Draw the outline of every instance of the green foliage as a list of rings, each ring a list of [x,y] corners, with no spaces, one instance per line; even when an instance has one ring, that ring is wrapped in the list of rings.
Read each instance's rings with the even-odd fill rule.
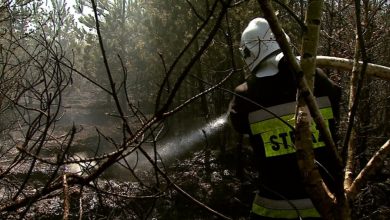
[[[207,18],[210,5],[205,5],[206,1],[193,1],[189,4],[185,1],[128,1],[98,1],[98,7],[100,24],[105,48],[109,59],[110,67],[113,73],[117,85],[122,85],[124,67],[127,72],[127,89],[133,101],[140,101],[148,105],[153,105],[157,91],[168,69],[175,63],[176,67],[169,79],[167,90],[171,84],[175,83],[177,75],[196,52],[207,35],[208,26],[204,30],[190,47],[180,58],[176,64],[175,61],[180,53],[186,46],[202,23],[202,19]],[[225,34],[226,30],[222,28],[215,42],[201,58],[198,65],[201,66],[201,75],[204,80],[213,83],[223,78],[223,74],[219,76],[216,71],[229,69],[231,65],[229,54],[230,54]],[[100,49],[97,45],[97,39],[94,33],[95,21],[91,14],[80,16],[79,21],[88,29],[85,40],[84,63],[84,70],[92,75],[99,82],[105,81],[105,72],[100,54]],[[188,82],[180,90],[177,104],[197,94],[198,80],[188,78]],[[91,6],[86,2],[79,2],[84,10]],[[216,97],[208,101],[214,103],[213,99],[221,97],[219,93]],[[231,97],[227,97],[223,102],[226,103]],[[233,29],[236,38],[237,31]],[[203,18],[198,18],[197,14]]]

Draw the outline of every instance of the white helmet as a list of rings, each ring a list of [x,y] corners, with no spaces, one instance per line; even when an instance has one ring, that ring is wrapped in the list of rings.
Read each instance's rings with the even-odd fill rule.
[[[248,25],[242,34],[241,41],[240,50],[243,56],[245,61],[249,68],[251,72],[259,65],[262,60],[270,58],[269,55],[276,51],[280,50],[280,48],[273,33],[272,32],[268,23],[264,18],[254,18]],[[276,66],[276,70],[270,71],[264,71],[264,68],[261,72],[257,67],[256,76],[261,77],[273,75],[277,73],[277,64],[283,55],[274,54],[278,56],[278,60],[270,61],[272,62],[275,70],[275,64]],[[269,67],[269,65],[265,65],[264,67]],[[288,36],[286,35],[288,39],[289,40]]]

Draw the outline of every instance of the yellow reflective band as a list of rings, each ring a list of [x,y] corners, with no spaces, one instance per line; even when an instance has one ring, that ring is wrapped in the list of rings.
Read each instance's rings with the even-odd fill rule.
[[[252,204],[252,213],[261,216],[273,218],[281,218],[292,219],[300,217],[304,218],[311,217],[321,217],[317,210],[314,208],[302,209],[296,210],[292,209],[288,210],[276,209],[272,209],[263,207],[256,204]]]
[[[293,132],[290,128],[277,118],[270,119],[255,123],[251,125],[252,134],[257,135],[255,134],[260,134],[263,139],[266,157],[270,157],[282,155],[291,153],[295,152],[293,145]],[[285,121],[294,126],[294,114],[289,115],[280,117]]]
[[[266,157],[271,157],[294,153],[296,149],[293,147],[294,141],[294,134],[292,130],[285,124],[280,120],[276,118],[272,118],[259,121],[255,122],[250,125],[251,131],[253,135],[261,135],[264,145]],[[319,135],[319,131],[316,129],[314,121],[311,128],[313,135],[313,147],[316,148],[326,146]],[[329,119],[333,119],[333,113],[331,107],[327,107],[319,109],[324,119],[327,126],[329,127]],[[281,120],[282,119],[287,122],[294,127],[295,120],[294,119],[295,114],[292,113],[287,115],[281,116]]]
[[[261,216],[275,218],[285,218],[289,219],[301,217],[320,217],[320,215],[314,207],[312,202],[309,198],[290,200],[276,200],[262,197],[256,194],[252,204],[252,213]]]

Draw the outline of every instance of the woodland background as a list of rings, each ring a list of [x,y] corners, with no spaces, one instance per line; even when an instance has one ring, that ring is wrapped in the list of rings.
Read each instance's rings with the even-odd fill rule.
[[[226,115],[234,87],[242,82],[247,72],[238,50],[241,33],[251,19],[263,16],[262,1],[202,0],[115,0],[83,1],[49,0],[45,1],[23,0],[5,0],[0,3],[0,189],[0,217],[6,219],[154,219],[213,219],[224,218],[243,219],[247,216],[254,187],[251,183],[256,176],[251,167],[251,152],[246,139],[235,133],[229,125]],[[357,70],[347,71],[324,68],[329,77],[343,88],[342,104],[338,146],[340,153],[353,144],[353,158],[352,176],[356,177],[380,147],[385,146],[378,170],[358,189],[358,193],[349,201],[353,219],[383,219],[390,214],[389,202],[390,190],[390,165],[386,155],[390,133],[390,77],[376,77]],[[389,67],[390,5],[387,0],[324,0],[321,12],[321,27],[319,33],[318,55],[360,60]],[[305,16],[311,1],[273,0],[272,4],[282,27],[291,38],[291,46],[295,54],[300,54],[305,28]],[[364,44],[359,44],[359,38],[364,40]],[[190,136],[191,131],[199,136]]]

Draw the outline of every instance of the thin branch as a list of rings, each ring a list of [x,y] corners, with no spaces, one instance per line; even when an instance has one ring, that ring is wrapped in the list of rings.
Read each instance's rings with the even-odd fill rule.
[[[158,54],[159,56],[163,65],[164,69],[164,81],[166,81],[167,87],[167,92],[170,92],[170,88],[169,75],[168,73],[166,64],[163,54],[159,53]]]
[[[204,42],[203,43],[203,44],[197,52],[192,58],[187,65],[183,70],[181,75],[178,78],[175,83],[171,93],[170,94],[165,103],[157,113],[156,111],[156,116],[163,113],[168,109],[177,93],[182,83],[190,71],[193,66],[203,54],[204,52],[208,47],[214,38],[214,37],[219,29],[221,24],[224,17],[227,12],[227,7],[222,7],[222,8],[217,17],[214,26],[208,34],[208,36]],[[212,18],[210,17],[209,16],[208,20]],[[229,2],[232,0],[228,1]]]
[[[195,100],[202,96],[207,94],[212,91],[222,86],[223,83],[232,76],[235,72],[236,71],[230,71],[230,73],[225,76],[221,81],[215,84],[210,84],[196,76],[192,74],[190,74],[190,76],[195,78],[202,82],[212,86],[204,91],[203,91],[188,99],[178,106],[169,111],[166,112],[162,115],[166,116],[171,115],[176,112],[193,102]]]
[[[344,148],[347,148],[348,143],[350,138],[351,132],[354,125],[354,120],[357,110],[357,108],[359,103],[361,91],[363,86],[364,78],[366,72],[367,66],[367,56],[365,48],[365,43],[363,35],[363,31],[361,25],[360,12],[361,14],[360,7],[360,2],[359,0],[355,0],[355,6],[356,10],[355,14],[356,18],[356,24],[358,45],[358,49],[359,47],[363,62],[362,66],[360,70],[358,81],[356,88],[354,100],[349,100],[353,102],[352,103],[349,114],[348,125],[343,145]]]
[[[65,173],[63,176],[63,186],[64,202],[63,207],[64,211],[63,216],[63,220],[67,220],[69,219],[70,209],[70,204],[69,187],[67,181],[67,176]]]
[[[349,188],[352,183],[352,177],[355,167],[356,141],[356,136],[352,134],[354,134],[354,126],[355,118],[360,100],[361,91],[363,86],[365,76],[368,63],[367,60],[367,56],[365,48],[365,44],[361,22],[361,6],[359,0],[355,0],[356,31],[356,38],[357,40],[355,48],[355,57],[350,89],[350,101],[349,99],[350,106],[348,124],[345,135],[343,143],[343,149],[345,152],[347,148],[346,163],[346,170],[344,184],[344,188]],[[359,74],[358,61],[359,54],[361,54],[363,62]]]
[[[295,12],[284,3],[279,0],[273,0],[271,1],[275,2],[287,11],[290,16],[297,22],[302,30],[304,30],[306,27],[304,23],[295,13]]]
[[[195,198],[193,197],[180,187],[173,182],[166,174],[166,173],[161,170],[160,168],[155,162],[142,147],[140,150],[146,158],[153,166],[155,170],[157,170],[160,175],[181,194],[188,199],[193,202],[197,205],[222,219],[230,220],[232,219],[212,209]]]
[[[195,8],[193,4],[188,0],[186,0],[187,4],[189,5],[191,9],[194,13],[200,20],[204,22],[206,19],[201,16]]]
[[[98,11],[97,6],[95,0],[91,0],[92,5],[95,19],[95,24],[97,32],[100,47],[101,53],[103,57],[104,64],[106,71],[110,84],[112,92],[112,96],[114,99],[118,112],[120,115],[127,132],[131,135],[133,135],[133,133],[131,129],[124,116],[124,114],[117,95],[115,83],[109,66],[108,61],[105,50],[101,33],[100,28],[100,24],[97,12]]]
[[[184,55],[184,54],[197,39],[200,33],[204,30],[206,26],[210,21],[212,16],[213,17],[218,5],[218,1],[215,1],[209,14],[207,18],[197,30],[191,39],[180,53],[176,58],[166,73],[166,76],[157,94],[155,105],[155,113],[160,114],[164,112],[168,108],[172,101],[181,83],[186,76],[186,72],[184,71],[176,82],[174,88],[164,106],[160,110],[158,109],[160,105],[162,92],[164,87],[176,66],[180,60]],[[205,41],[211,41],[216,33],[217,29],[220,28],[218,24],[222,21],[219,21],[215,26],[213,30],[213,34],[210,32],[208,39]],[[186,69],[193,67],[192,66],[202,53],[198,51],[195,56],[190,62]],[[205,42],[204,46],[208,46],[210,42]],[[201,50],[205,50],[205,48],[201,48]],[[187,72],[190,70],[186,70]]]
[[[387,157],[390,152],[390,138],[372,157],[365,167],[364,167],[355,179],[349,188],[346,189],[347,197],[348,195],[349,200],[353,200],[360,191],[361,187],[367,182],[370,177],[374,176],[379,169],[383,166],[384,161]]]
[[[66,67],[75,72],[79,75],[84,78],[88,81],[90,82],[101,89],[105,92],[109,94],[110,95],[112,95],[112,91],[109,90],[103,87],[103,86],[96,82],[92,79],[83,73],[76,69],[64,62],[60,60],[56,59],[56,57],[55,56],[55,61]]]

